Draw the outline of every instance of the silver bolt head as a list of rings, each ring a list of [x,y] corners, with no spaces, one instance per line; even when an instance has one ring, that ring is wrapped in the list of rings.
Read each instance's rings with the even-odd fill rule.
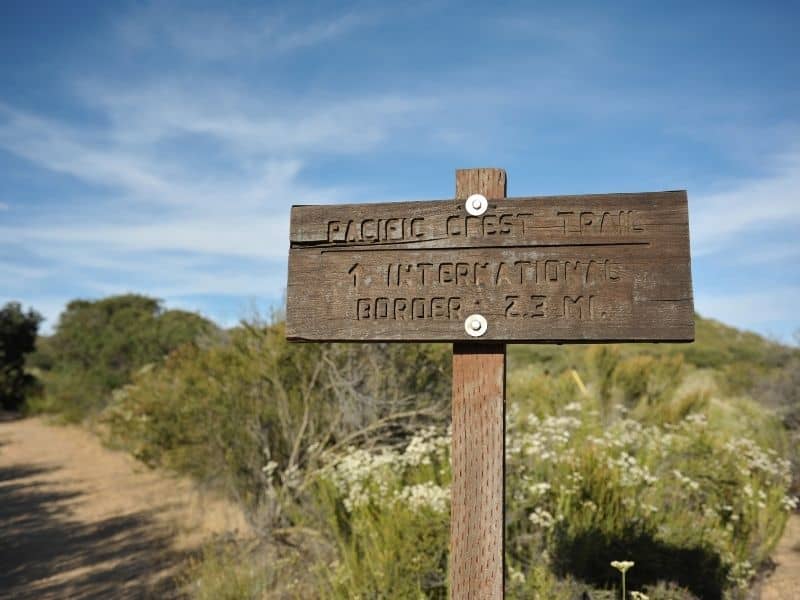
[[[472,194],[467,199],[465,203],[465,207],[468,213],[474,216],[479,216],[486,212],[488,205],[488,201],[484,195],[480,194]]]
[[[464,322],[464,327],[466,334],[472,337],[478,337],[482,336],[487,332],[488,324],[485,318],[481,315],[476,313],[468,316]]]

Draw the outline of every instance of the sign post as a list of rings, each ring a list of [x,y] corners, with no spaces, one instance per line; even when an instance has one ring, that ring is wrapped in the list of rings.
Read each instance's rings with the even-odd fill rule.
[[[503,599],[504,590],[504,522],[505,376],[506,343],[688,342],[694,339],[694,328],[686,193],[681,191],[622,194],[506,198],[506,173],[500,169],[457,170],[455,200],[370,204],[299,206],[292,207],[287,302],[287,338],[296,341],[338,341],[453,342],[451,551],[450,556],[451,594],[454,599]]]
[[[453,343],[452,428],[451,457],[452,474],[451,495],[450,580],[451,594],[454,599],[483,598],[494,600],[503,598],[504,585],[505,523],[504,499],[505,445],[505,393],[506,347],[504,343],[483,344],[463,341]],[[475,169],[456,171],[456,198],[465,202],[474,194],[495,198],[506,198],[506,173],[499,169]]]

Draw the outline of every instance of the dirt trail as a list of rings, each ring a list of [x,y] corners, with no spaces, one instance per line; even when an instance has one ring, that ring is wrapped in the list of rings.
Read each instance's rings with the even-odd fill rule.
[[[761,600],[800,600],[800,515],[794,513],[790,518],[782,538],[773,554],[772,558],[776,564],[776,570],[765,580],[761,593]]]
[[[248,531],[242,514],[232,505],[198,492],[189,481],[149,470],[126,454],[105,449],[93,434],[77,427],[51,426],[39,419],[0,421],[0,599],[98,599],[169,598],[177,596],[174,576],[179,565],[205,538],[216,533]]]

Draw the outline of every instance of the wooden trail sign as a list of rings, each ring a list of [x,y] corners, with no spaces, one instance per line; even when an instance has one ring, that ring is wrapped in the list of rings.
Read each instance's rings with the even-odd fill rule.
[[[471,215],[463,199],[434,201],[330,206],[296,206],[292,209],[286,332],[290,339],[317,341],[476,341],[531,342],[692,341],[693,321],[686,192],[673,192],[517,198],[489,197],[485,212]],[[465,328],[465,319],[475,313],[486,319],[485,333],[474,339]]]
[[[287,338],[298,341],[453,341],[451,550],[450,555],[451,594],[454,599],[502,599],[504,592],[505,343],[542,342],[693,341],[694,333],[687,200],[685,191],[624,194],[506,198],[506,173],[500,169],[473,169],[456,171],[456,200],[371,204],[299,206],[292,207],[287,295]]]

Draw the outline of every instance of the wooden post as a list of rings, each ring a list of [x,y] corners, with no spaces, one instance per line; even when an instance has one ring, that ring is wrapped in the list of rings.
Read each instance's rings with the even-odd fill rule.
[[[505,440],[505,388],[506,346],[503,342],[489,344],[458,342],[453,345],[451,536],[450,541],[450,584],[452,600],[496,600],[504,598],[504,579],[505,525],[504,510]],[[506,198],[506,173],[500,169],[469,169],[456,171],[456,199],[466,199],[470,194],[480,193],[490,199]]]

